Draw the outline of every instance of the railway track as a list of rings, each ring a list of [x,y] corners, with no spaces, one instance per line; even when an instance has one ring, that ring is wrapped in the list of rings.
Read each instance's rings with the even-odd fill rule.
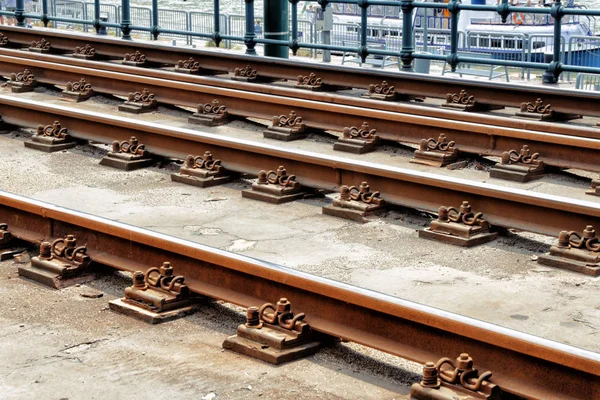
[[[440,205],[459,204],[467,199],[474,209],[484,213],[486,219],[493,225],[520,229],[555,236],[562,230],[580,230],[587,225],[600,226],[600,203],[578,200],[450,177],[345,158],[283,148],[241,139],[227,138],[194,130],[174,127],[53,105],[1,95],[0,100],[0,114],[5,122],[24,127],[34,127],[41,123],[49,124],[58,119],[74,138],[104,143],[126,140],[133,135],[146,145],[146,149],[156,155],[185,159],[188,154],[202,154],[208,150],[221,160],[227,170],[255,175],[259,170],[285,165],[303,186],[335,191],[343,185],[352,186],[366,180],[388,203],[436,213]]]
[[[477,367],[493,372],[493,381],[506,392],[532,399],[591,399],[600,396],[600,355],[590,352],[378,293],[344,284],[176,238],[0,191],[0,220],[7,223],[14,237],[35,244],[72,233],[80,243],[86,243],[87,253],[93,261],[120,270],[132,272],[145,269],[159,260],[169,260],[175,268],[175,273],[185,276],[186,283],[194,293],[246,307],[257,305],[285,295],[292,300],[295,309],[305,312],[307,322],[317,331],[361,344],[420,363],[467,351],[477,360]]]
[[[16,50],[0,49],[0,74],[6,76],[29,69],[39,83],[64,86],[69,82],[76,82],[83,78],[96,92],[122,96],[148,89],[160,103],[181,106],[196,107],[200,104],[209,104],[214,100],[225,106],[230,115],[270,120],[275,116],[296,112],[307,126],[313,129],[342,131],[345,127],[358,126],[367,121],[382,139],[403,143],[418,143],[423,139],[437,137],[441,131],[451,140],[455,141],[461,152],[500,156],[502,152],[527,146],[539,153],[546,164],[558,167],[600,171],[600,158],[596,156],[600,146],[597,128],[570,124],[554,124],[543,122],[518,121],[496,116],[474,114],[403,104],[395,104],[326,93],[316,93],[289,88],[258,85],[149,69],[46,55],[34,54]]]
[[[524,101],[533,101],[537,98],[542,98],[546,104],[551,104],[557,112],[581,114],[587,116],[600,116],[600,96],[592,93],[551,87],[509,84],[479,81],[475,82],[458,79],[420,75],[415,80],[415,74],[409,73],[369,70],[311,63],[294,60],[284,60],[170,46],[154,42],[137,42],[77,33],[68,33],[52,29],[31,29],[2,26],[0,30],[8,39],[6,46],[24,47],[42,39],[49,41],[55,52],[72,52],[76,47],[88,44],[94,48],[97,55],[106,58],[122,59],[125,54],[139,51],[143,53],[148,61],[158,64],[176,65],[179,60],[185,60],[192,57],[206,70],[232,72],[237,68],[243,68],[250,64],[260,77],[280,79],[297,80],[298,76],[308,76],[313,72],[326,84],[338,86],[367,89],[372,84],[379,84],[385,80],[402,94],[438,98],[445,98],[447,93],[458,93],[465,89],[481,103],[517,107]]]

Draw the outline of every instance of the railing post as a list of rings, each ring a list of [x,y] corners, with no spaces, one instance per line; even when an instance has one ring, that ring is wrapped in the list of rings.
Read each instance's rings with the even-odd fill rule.
[[[93,26],[96,30],[96,34],[99,34],[100,32],[101,27],[100,22],[100,0],[94,0],[94,17]]]
[[[130,27],[131,23],[130,0],[122,0],[121,15],[121,24],[122,40],[132,40],[130,33],[132,32]]]
[[[292,37],[290,41],[290,45],[289,46],[292,51],[292,54],[295,56],[299,47],[298,40],[298,14],[297,7],[299,0],[289,0],[291,5],[292,33]]]
[[[256,44],[254,40],[256,36],[255,34],[254,19],[254,0],[245,0],[245,11],[246,27],[244,37],[244,44],[246,45],[246,49],[245,54],[250,55],[256,55],[257,53],[255,49]]]
[[[25,18],[23,15],[25,11],[24,8],[24,0],[16,0],[15,18],[17,22],[16,26],[21,27],[25,27]]]
[[[554,18],[554,46],[553,57],[548,68],[544,73],[542,77],[542,82],[549,84],[557,84],[562,69],[561,54],[562,35],[561,32],[561,24],[563,16],[563,8],[560,0],[555,0],[551,9],[550,15]]]
[[[368,36],[367,30],[368,20],[368,0],[358,0],[358,6],[360,7],[361,15],[360,38],[360,45],[357,52],[362,61],[365,62],[368,52],[367,38]]]
[[[412,21],[413,17],[413,0],[401,0],[400,5],[402,12],[403,21],[402,26],[402,47],[400,53],[400,58],[402,62],[402,70],[405,71],[410,72],[414,71],[413,66],[413,52],[414,54]]]
[[[448,4],[447,8],[451,14],[450,21],[450,31],[451,49],[450,53],[447,58],[447,62],[451,67],[451,71],[454,72],[458,64],[458,26],[459,14],[460,10],[459,8],[460,0],[451,0]]]
[[[214,0],[214,25],[213,40],[215,43],[216,47],[220,47],[221,40],[220,30],[221,32],[220,25],[220,7],[219,0]]]
[[[158,0],[152,0],[152,9],[151,34],[154,40],[158,40],[157,39],[159,35],[159,17]]]
[[[42,14],[41,21],[43,22],[44,26],[44,27],[48,27],[49,20],[48,17],[48,0],[42,0]]]

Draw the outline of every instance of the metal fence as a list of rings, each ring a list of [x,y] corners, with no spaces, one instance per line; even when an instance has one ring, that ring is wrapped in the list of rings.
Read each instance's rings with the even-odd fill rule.
[[[590,65],[600,67],[600,37],[596,36],[572,36],[569,40],[567,47],[567,53],[566,64],[575,66]],[[567,75],[567,79],[571,80],[571,74],[570,71]]]
[[[463,4],[458,0],[451,0],[447,3],[420,2],[412,0],[404,0],[397,6],[389,6],[389,0],[327,0],[328,4],[353,14],[359,13],[362,21],[366,21],[368,16],[378,17],[385,14],[389,7],[399,7],[402,29],[387,25],[345,24],[333,29],[341,29],[340,37],[333,33],[333,44],[319,42],[314,23],[298,20],[298,2],[291,2],[291,32],[289,40],[264,39],[261,18],[254,18],[254,0],[244,0],[245,12],[243,16],[227,16],[227,23],[221,26],[220,32],[211,32],[210,20],[198,14],[192,23],[192,14],[179,10],[158,10],[158,2],[153,2],[152,8],[130,7],[130,0],[123,0],[116,11],[104,5],[65,0],[39,0],[33,11],[25,10],[25,0],[16,0],[16,11],[0,11],[1,15],[15,16],[18,26],[24,26],[27,18],[51,21],[54,26],[75,25],[92,26],[98,31],[103,27],[114,29],[126,39],[130,39],[132,31],[150,35],[174,35],[186,38],[188,44],[197,39],[219,41],[224,36],[226,44],[232,41],[242,42],[246,47],[246,54],[256,54],[255,47],[262,44],[288,46],[295,53],[301,48],[318,51],[354,52],[364,60],[368,56],[401,58],[401,70],[412,71],[414,59],[446,62],[453,68],[462,63],[503,66],[526,70],[539,69],[544,71],[543,80],[547,83],[556,83],[563,72],[574,73],[600,74],[600,65],[595,62],[600,44],[591,38],[569,41],[569,50],[562,34],[562,21],[574,22],[590,29],[595,25],[595,17],[600,16],[600,10],[588,10],[583,7],[564,7],[560,0],[554,0],[549,7],[527,7],[509,4],[509,0],[502,0],[496,5]],[[537,35],[516,37],[505,34],[471,33],[469,38],[461,39],[458,29],[459,14],[461,10],[496,13],[499,21],[511,21],[515,15],[525,15],[532,25],[544,22],[552,22],[555,35]],[[419,30],[425,22],[424,9],[432,10],[432,16],[427,17],[428,28],[440,30],[433,39],[448,55],[431,52],[418,52]],[[346,38],[358,40],[359,45],[355,47],[340,45]],[[97,13],[105,9],[108,20],[94,20]],[[214,0],[216,17],[221,18],[218,0]],[[476,56],[458,53],[466,47]],[[45,16],[41,14],[43,9],[49,10]],[[477,52],[487,56],[477,57]],[[159,15],[153,21],[152,14]],[[476,47],[472,41],[479,43]],[[428,44],[431,37],[428,33]]]

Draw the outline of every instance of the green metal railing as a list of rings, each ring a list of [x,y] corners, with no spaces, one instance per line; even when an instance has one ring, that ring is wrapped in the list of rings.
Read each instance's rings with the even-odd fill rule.
[[[454,72],[459,63],[481,64],[545,70],[543,77],[544,83],[557,83],[561,72],[567,72],[600,74],[600,68],[583,66],[567,65],[561,61],[561,34],[562,18],[567,15],[586,16],[600,16],[600,10],[593,10],[577,8],[568,8],[562,5],[560,0],[555,0],[550,7],[523,7],[510,5],[507,0],[503,0],[497,5],[483,5],[463,4],[458,0],[451,0],[448,4],[423,2],[408,0],[316,0],[324,10],[330,3],[355,4],[360,10],[361,21],[360,28],[360,44],[356,47],[339,46],[314,43],[299,43],[298,38],[298,0],[288,0],[291,7],[291,38],[284,40],[257,38],[254,29],[254,0],[245,0],[246,31],[243,36],[226,35],[220,33],[220,0],[214,0],[214,33],[203,33],[186,30],[164,29],[159,26],[159,16],[158,0],[152,0],[152,27],[134,26],[131,20],[130,0],[121,0],[121,23],[112,23],[100,20],[100,0],[94,0],[94,20],[85,20],[53,16],[48,13],[48,0],[41,0],[42,6],[41,14],[25,13],[24,0],[16,0],[16,8],[14,12],[0,11],[0,15],[13,16],[17,22],[17,26],[24,27],[26,18],[40,19],[46,27],[51,21],[92,25],[98,34],[102,28],[119,28],[123,39],[131,40],[131,31],[149,32],[155,39],[161,34],[172,34],[209,39],[219,46],[222,40],[237,41],[243,42],[246,47],[246,54],[256,55],[256,45],[262,43],[289,47],[294,55],[301,48],[356,53],[363,61],[370,55],[399,57],[402,71],[413,71],[413,59],[423,59],[446,62]],[[459,48],[458,16],[461,10],[496,12],[505,23],[510,13],[523,13],[549,15],[554,19],[554,38],[552,60],[544,63],[523,61],[458,56]],[[413,36],[413,15],[416,8],[431,9],[446,8],[450,15],[450,53],[446,55],[415,52]],[[399,6],[402,13],[402,35],[400,51],[372,48],[367,46],[367,20],[369,6]]]

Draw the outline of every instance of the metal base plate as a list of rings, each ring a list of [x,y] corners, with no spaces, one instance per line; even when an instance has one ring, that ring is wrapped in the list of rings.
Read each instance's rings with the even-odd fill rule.
[[[600,196],[600,193],[596,191],[596,190],[592,188],[592,189],[587,190],[586,189],[585,194],[597,196]]]
[[[136,114],[146,113],[156,111],[158,107],[157,106],[147,107],[139,106],[135,106],[127,104],[122,104],[118,106],[118,110],[124,112],[126,112]]]
[[[56,289],[60,289],[78,284],[81,284],[89,282],[95,279],[96,275],[93,273],[83,273],[77,276],[71,278],[63,279],[57,274],[53,272],[34,267],[30,263],[25,266],[18,266],[18,272],[19,276],[30,279],[42,284]]]
[[[196,305],[192,304],[184,307],[159,313],[153,312],[133,305],[125,302],[121,299],[118,299],[109,301],[109,306],[111,310],[139,319],[150,324],[156,324],[180,318],[193,313],[197,310]]]
[[[12,93],[20,93],[33,92],[35,87],[36,86],[17,86],[8,84],[10,85]]]
[[[547,122],[556,121],[565,121],[582,118],[582,116],[577,114],[570,114],[555,112],[545,114],[541,114],[522,112],[518,112],[514,114],[519,118],[530,119],[541,121],[549,121]]]
[[[346,152],[356,154],[362,154],[367,153],[373,151],[377,148],[377,144],[368,144],[362,145],[339,142],[336,142],[333,147],[334,150]]]
[[[364,212],[348,208],[338,207],[332,205],[328,205],[321,208],[323,214],[351,220],[361,223],[369,222],[369,218],[368,220],[367,217],[379,215],[385,211],[385,209],[380,209],[376,211],[372,212]]]
[[[188,123],[193,124],[197,124],[205,126],[218,126],[226,124],[231,121],[227,118],[223,118],[207,117],[196,116],[196,113],[188,118]]]
[[[87,94],[83,94],[78,92],[71,92],[63,91],[60,100],[68,102],[82,102],[90,98],[95,94],[92,92]]]
[[[291,141],[298,140],[306,138],[307,134],[306,132],[298,133],[285,133],[271,130],[267,128],[263,133],[264,137],[267,138],[284,141]]]
[[[536,172],[522,172],[510,170],[506,170],[501,168],[495,167],[490,168],[490,177],[493,178],[519,182],[523,183],[542,178],[544,175],[544,171]]]
[[[470,238],[464,238],[460,237],[432,231],[430,228],[425,228],[427,229],[417,231],[419,238],[423,238],[431,240],[434,240],[453,245],[465,247],[471,247],[487,243],[497,238],[497,234],[496,232],[483,233],[475,235]]]
[[[600,265],[596,266],[591,266],[583,262],[578,261],[556,256],[552,256],[548,254],[538,256],[537,262],[540,264],[557,268],[565,269],[584,274],[592,276],[600,276]]]
[[[226,183],[232,181],[232,175],[217,177],[212,177],[206,178],[194,177],[187,175],[176,173],[171,174],[171,180],[177,182],[204,188],[218,185]]]
[[[467,112],[478,112],[494,110],[502,109],[506,108],[504,106],[487,104],[477,103],[470,105],[459,104],[455,103],[442,103],[442,107],[455,109]]]
[[[259,359],[268,363],[276,365],[292,361],[309,356],[316,353],[322,346],[322,342],[310,342],[299,345],[292,348],[284,349],[280,350],[269,346],[234,335],[226,339],[223,343],[223,348],[255,358]]]
[[[152,159],[145,159],[129,161],[113,158],[106,155],[100,162],[99,164],[102,165],[124,170],[129,171],[135,170],[152,166],[156,162]]]
[[[255,190],[242,190],[242,197],[261,201],[274,204],[280,204],[289,202],[304,198],[307,193],[305,192],[300,192],[279,196],[274,195],[266,193],[254,191]]]
[[[409,159],[409,162],[419,164],[426,165],[439,168],[455,162],[459,159],[455,156],[444,156],[444,153],[425,152],[425,156],[420,154],[419,150],[416,150],[413,158]],[[440,156],[434,156],[433,154],[438,155]]]
[[[72,142],[57,144],[48,144],[30,141],[24,142],[25,147],[49,153],[60,151],[76,147],[78,143],[76,142]]]

